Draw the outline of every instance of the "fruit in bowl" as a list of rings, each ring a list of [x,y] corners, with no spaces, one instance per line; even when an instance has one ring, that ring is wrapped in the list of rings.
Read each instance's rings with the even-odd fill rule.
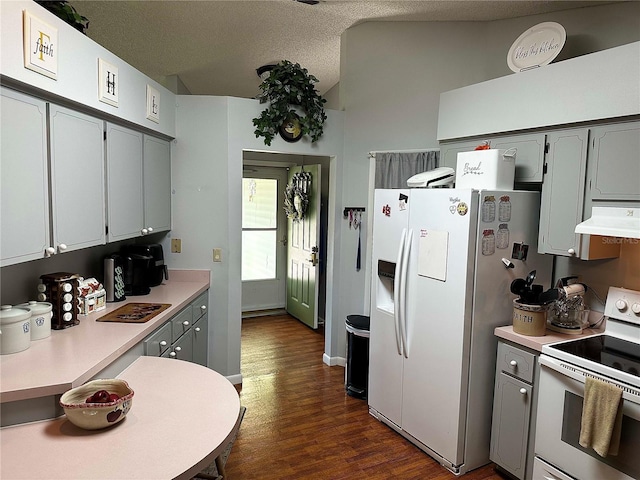
[[[80,386],[67,391],[60,398],[60,403],[69,421],[78,427],[89,430],[95,430],[105,428],[115,424],[123,420],[131,407],[134,393],[125,380],[115,379],[98,379],[86,383]]]

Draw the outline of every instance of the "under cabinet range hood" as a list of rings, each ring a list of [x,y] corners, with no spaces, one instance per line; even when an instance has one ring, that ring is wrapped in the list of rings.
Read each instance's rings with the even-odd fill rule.
[[[640,208],[616,207],[592,207],[592,217],[576,226],[575,233],[593,235],[607,236],[640,239]]]

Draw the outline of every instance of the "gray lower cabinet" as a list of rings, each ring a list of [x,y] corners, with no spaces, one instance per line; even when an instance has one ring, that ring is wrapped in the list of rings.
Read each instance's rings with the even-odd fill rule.
[[[159,356],[178,359],[196,363],[207,366],[208,356],[208,291],[205,291],[186,307],[150,335],[143,341],[144,347],[144,354],[150,356]]]
[[[537,361],[537,353],[500,341],[498,344],[490,452],[490,459],[502,469],[521,480],[531,479],[533,466],[535,429],[535,417],[537,401],[537,393],[535,386],[539,371]]]

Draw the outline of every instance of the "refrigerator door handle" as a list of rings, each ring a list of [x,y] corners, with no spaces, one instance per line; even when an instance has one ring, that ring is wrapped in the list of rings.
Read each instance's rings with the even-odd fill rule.
[[[400,319],[401,320],[400,327],[402,338],[403,349],[405,358],[409,358],[408,323],[406,312],[407,300],[408,265],[413,235],[413,231],[411,228],[407,234],[405,239],[405,243],[402,261],[402,277],[400,299],[401,304],[400,307],[401,314]]]
[[[402,280],[402,272],[401,268],[404,251],[405,241],[407,231],[403,228],[400,242],[398,247],[398,251],[396,265],[396,271],[394,277],[394,293],[393,297],[394,303],[394,325],[398,355],[403,355],[402,348],[400,330],[400,295]]]

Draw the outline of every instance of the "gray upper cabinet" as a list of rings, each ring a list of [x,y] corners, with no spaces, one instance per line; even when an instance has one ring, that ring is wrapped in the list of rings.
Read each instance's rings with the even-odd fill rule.
[[[171,230],[171,160],[170,145],[168,141],[145,135],[144,140],[143,174],[144,180],[144,223],[147,233]]]
[[[590,199],[594,201],[640,201],[640,122],[606,125],[592,128],[589,149],[589,162],[588,171]]]
[[[489,140],[492,148],[508,150],[515,149],[516,153],[516,160],[515,183],[540,183],[543,179],[543,173],[545,150],[545,133],[540,133],[507,136],[489,136],[483,139],[467,140],[443,143],[440,148],[440,166],[447,166],[455,169],[457,162],[457,154],[461,152],[472,151],[485,140]]]
[[[0,145],[1,172],[0,179],[0,265],[4,266],[45,257],[45,250],[50,247],[50,232],[48,186],[47,141],[46,125],[47,121],[46,102],[6,89],[2,87],[0,101],[0,130],[2,134]]]
[[[50,104],[50,147],[53,238],[53,246],[58,254],[105,243],[104,180],[104,124],[102,120],[65,108]]]
[[[491,141],[491,147],[504,150],[515,149],[516,153],[515,170],[515,183],[539,183],[543,181],[543,175],[545,151],[545,134],[541,133],[531,134],[517,135],[505,137],[498,137]]]
[[[586,128],[552,132],[548,135],[549,149],[547,161],[547,169],[542,189],[541,207],[538,248],[539,253],[546,253],[567,256],[580,256],[580,235],[574,233],[575,226],[582,221],[585,184],[588,137],[589,132]]]
[[[110,242],[134,238],[141,235],[144,227],[143,194],[143,134],[121,126],[107,123],[107,200],[108,238]]]

